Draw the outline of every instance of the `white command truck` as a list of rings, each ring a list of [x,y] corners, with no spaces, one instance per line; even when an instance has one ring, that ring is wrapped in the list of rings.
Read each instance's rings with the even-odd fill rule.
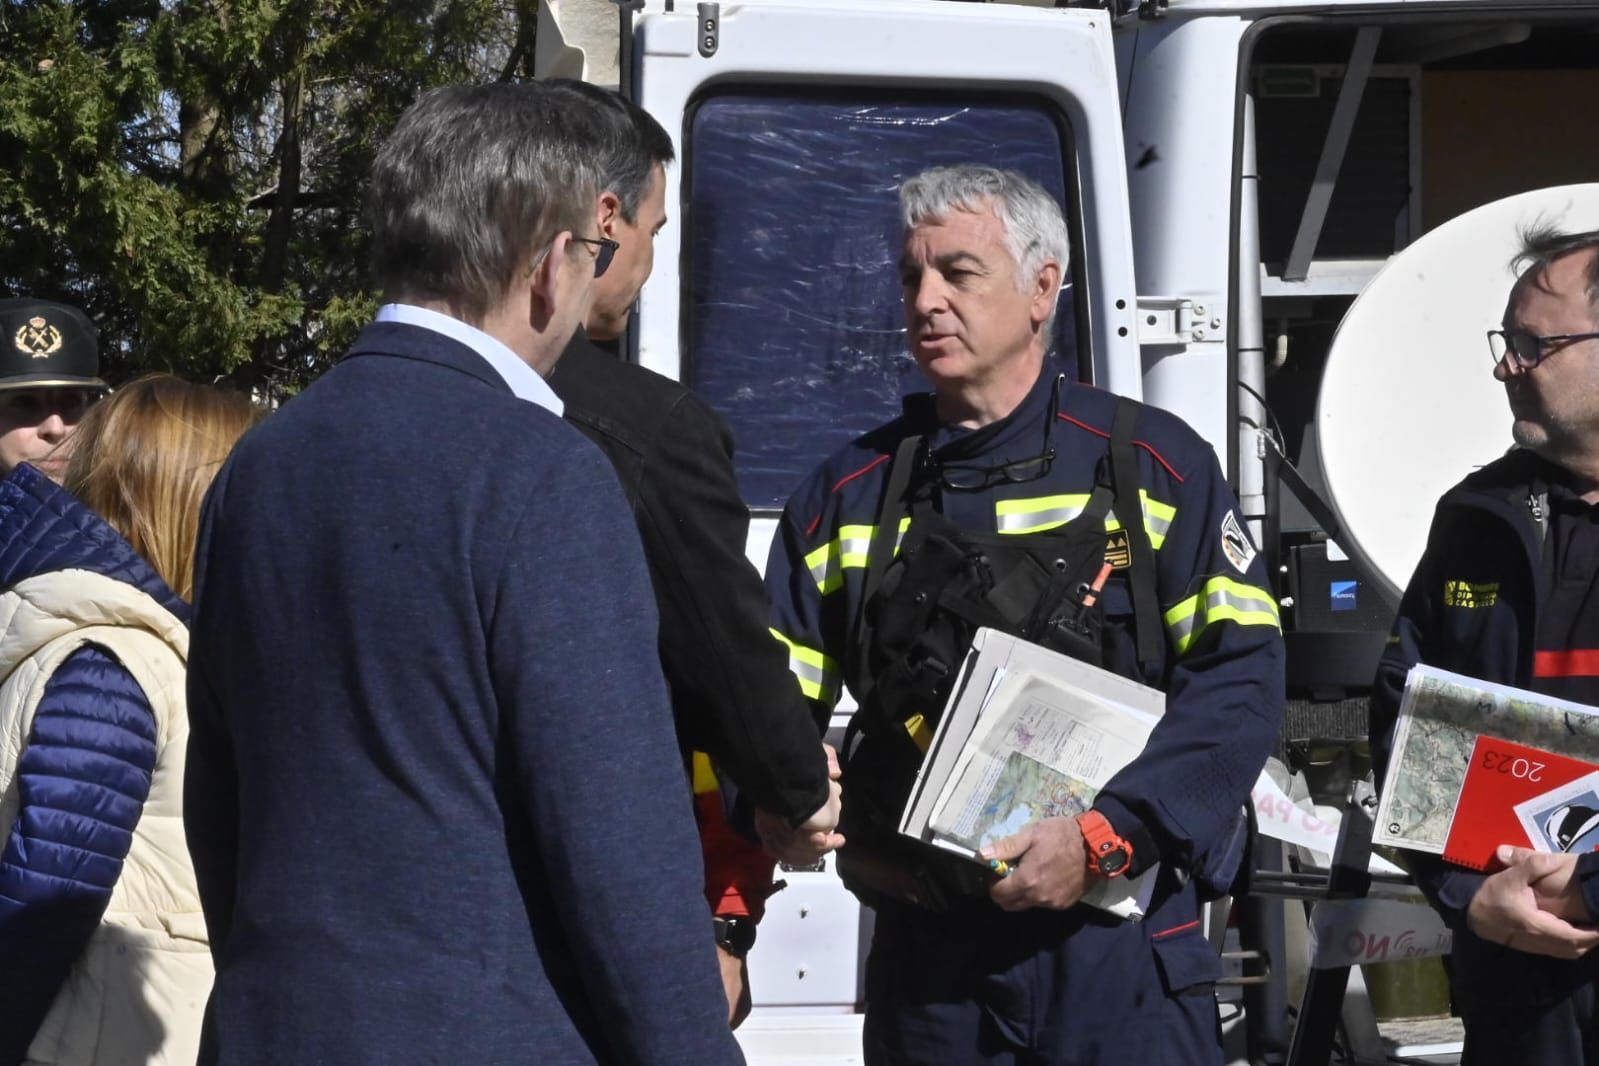
[[[1085,381],[1173,410],[1213,444],[1278,575],[1289,654],[1289,737],[1364,730],[1363,698],[1398,595],[1420,553],[1434,501],[1450,485],[1509,446],[1509,416],[1484,336],[1502,317],[1518,227],[1541,219],[1580,229],[1599,229],[1599,2],[1121,0],[1013,4],[922,0],[543,0],[537,44],[539,72],[620,86],[674,136],[679,161],[667,174],[668,224],[626,342],[632,359],[690,385],[726,418],[737,438],[739,483],[754,516],[749,554],[762,563],[786,493],[835,446],[896,414],[900,395],[923,387],[904,349],[897,271],[896,185],[928,165],[973,161],[1021,169],[1061,198],[1073,237],[1073,259],[1061,297],[1056,349]],[[756,1011],[741,1033],[753,1062],[858,1062],[860,987],[870,920],[827,871],[785,871],[749,961]],[[1297,466],[1309,490],[1287,491]]]

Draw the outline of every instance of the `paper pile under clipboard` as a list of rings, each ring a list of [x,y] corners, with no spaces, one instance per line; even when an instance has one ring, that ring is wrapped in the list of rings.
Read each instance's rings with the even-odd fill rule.
[[[1140,683],[986,627],[978,631],[928,749],[899,827],[902,834],[977,861],[977,849],[1046,817],[1075,815],[1088,808],[1104,783],[1141,752],[1165,708],[1165,694]],[[1093,879],[1082,901],[1127,919],[1142,919],[1153,891],[1158,865],[1133,878]]]

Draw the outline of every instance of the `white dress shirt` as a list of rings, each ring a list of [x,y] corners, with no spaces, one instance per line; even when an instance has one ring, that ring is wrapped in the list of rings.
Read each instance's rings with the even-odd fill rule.
[[[496,372],[518,398],[537,404],[560,416],[564,410],[564,403],[537,372],[503,343],[490,335],[460,320],[432,310],[409,304],[393,303],[381,306],[374,320],[380,322],[395,322],[422,327],[447,336],[465,345],[481,356]]]

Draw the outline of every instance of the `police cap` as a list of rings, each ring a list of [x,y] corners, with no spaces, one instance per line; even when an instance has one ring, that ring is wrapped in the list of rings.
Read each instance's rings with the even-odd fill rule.
[[[106,385],[99,377],[98,331],[83,312],[68,305],[26,297],[0,299],[0,390],[59,386],[106,389]]]

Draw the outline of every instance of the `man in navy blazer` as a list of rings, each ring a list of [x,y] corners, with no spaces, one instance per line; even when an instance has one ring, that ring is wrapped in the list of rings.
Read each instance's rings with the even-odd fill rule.
[[[388,301],[340,364],[242,442],[216,481],[202,527],[190,681],[191,738],[185,813],[217,970],[202,1063],[730,1063],[742,1060],[725,1022],[690,813],[658,661],[654,604],[636,533],[605,457],[560,419],[560,404],[543,380],[586,310],[589,286],[615,249],[594,236],[597,179],[582,117],[530,84],[438,89],[408,110],[377,156],[370,189],[375,269]]]

